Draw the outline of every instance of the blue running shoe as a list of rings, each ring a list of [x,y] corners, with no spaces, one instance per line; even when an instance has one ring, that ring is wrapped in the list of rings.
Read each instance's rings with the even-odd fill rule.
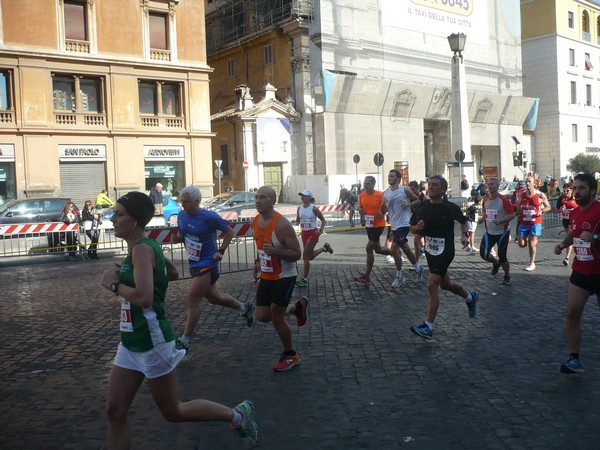
[[[471,302],[466,302],[468,309],[468,314],[470,318],[476,317],[475,316],[477,311],[477,307],[478,295],[475,291],[470,291],[469,294],[470,292],[472,298]]]
[[[248,400],[245,400],[234,408],[232,408],[243,416],[242,423],[236,427],[230,424],[230,428],[236,431],[244,440],[245,448],[250,449],[254,448],[258,441],[258,436],[259,428],[255,421],[255,410],[252,402]]]
[[[566,362],[561,365],[560,370],[561,373],[569,374],[576,373],[583,373],[584,371],[583,366],[579,359],[570,356]]]
[[[252,327],[254,320],[254,303],[251,301],[246,301],[245,303],[244,301],[245,307],[245,311],[240,313],[240,316],[244,317],[246,319],[247,327]]]
[[[422,325],[418,325],[414,324],[410,327],[410,331],[414,334],[423,338],[427,340],[429,340],[432,338],[433,332],[424,322]]]

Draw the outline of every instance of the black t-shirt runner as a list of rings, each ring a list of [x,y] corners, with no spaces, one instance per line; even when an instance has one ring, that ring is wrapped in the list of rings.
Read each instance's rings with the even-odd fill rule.
[[[454,252],[454,222],[455,220],[462,224],[466,222],[467,218],[457,205],[446,200],[439,204],[433,204],[427,199],[412,215],[410,221],[410,225],[416,225],[421,219],[425,222],[425,226],[420,234],[426,237],[433,238],[432,255],[436,256],[443,252]],[[435,250],[439,249],[439,253]]]

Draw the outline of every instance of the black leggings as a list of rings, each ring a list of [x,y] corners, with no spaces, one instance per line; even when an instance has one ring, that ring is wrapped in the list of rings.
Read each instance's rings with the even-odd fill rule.
[[[487,261],[491,250],[497,243],[498,249],[498,260],[501,264],[507,261],[507,253],[509,237],[510,233],[510,229],[507,229],[505,232],[499,235],[493,235],[486,232],[483,236],[480,246],[480,254],[481,258]]]

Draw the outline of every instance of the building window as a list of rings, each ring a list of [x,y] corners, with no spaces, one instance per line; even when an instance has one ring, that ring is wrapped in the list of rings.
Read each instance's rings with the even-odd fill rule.
[[[576,104],[577,102],[577,95],[576,82],[572,81],[570,83],[570,88],[571,102],[572,104]]]
[[[585,70],[589,70],[593,69],[593,66],[591,62],[591,57],[589,53],[585,53]]]
[[[572,124],[572,142],[578,142],[578,135],[577,137],[578,132],[577,128],[577,124]]]
[[[227,144],[221,144],[220,147],[220,159],[222,160],[221,167],[220,167],[223,173],[223,176],[228,176],[229,174],[229,145]]]
[[[235,73],[235,70],[234,59],[228,59],[227,63],[228,77],[230,78],[234,77]]]
[[[13,74],[12,70],[0,69],[0,126],[6,124],[15,124],[14,99],[13,78]]]
[[[153,12],[152,11],[149,15],[150,48],[152,49],[169,50],[168,41],[168,26],[167,15]]]
[[[590,84],[586,84],[586,105],[588,106],[592,106],[592,85]]]
[[[589,13],[585,9],[582,14],[582,23],[583,39],[587,41],[591,41],[590,30],[590,22]]]
[[[571,66],[575,66],[575,50],[573,49],[569,49],[569,65]]]
[[[568,26],[570,29],[574,29],[575,26],[574,21],[574,12],[570,11],[568,13]]]
[[[597,19],[596,33],[597,39],[597,44],[599,44],[600,46],[600,15]]]
[[[181,100],[183,98],[182,83],[144,80],[138,81],[139,108],[139,112],[142,116],[141,121],[143,126],[152,126],[183,127],[183,112]]]
[[[268,45],[264,47],[264,61],[265,65],[270,65],[274,63],[273,59],[272,46]]]
[[[53,109],[55,116],[56,122],[61,125],[105,125],[104,78],[66,74],[52,74],[53,94]]]
[[[64,34],[64,40],[65,50],[72,52],[85,53],[90,53],[90,42],[88,16],[88,2],[84,0],[64,0],[63,4],[62,15]]]
[[[590,125],[588,125],[587,128],[587,141],[589,144],[593,143],[593,127]]]

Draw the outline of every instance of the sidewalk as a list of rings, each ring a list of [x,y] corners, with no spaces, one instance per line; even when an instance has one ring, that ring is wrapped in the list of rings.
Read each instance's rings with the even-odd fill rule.
[[[583,316],[582,360],[587,373],[563,376],[557,369],[568,354],[563,331],[567,284],[570,271],[552,251],[559,229],[546,229],[540,244],[535,273],[525,272],[527,252],[511,242],[512,286],[502,286],[502,273],[491,277],[490,266],[475,255],[458,250],[449,275],[469,289],[477,289],[481,295],[476,319],[469,319],[464,301],[443,293],[431,343],[409,333],[409,325],[425,318],[427,295],[423,284],[416,283],[414,274],[405,269],[406,284],[397,290],[390,287],[395,269],[377,254],[372,286],[359,286],[352,280],[364,267],[366,236],[363,230],[325,235],[320,242],[330,241],[336,253],[319,256],[313,263],[308,287],[294,291],[295,299],[305,294],[311,299],[308,324],[299,330],[291,317],[294,343],[303,363],[286,374],[271,372],[281,348],[272,326],[258,323],[250,330],[234,312],[202,303],[202,313],[189,353],[177,369],[182,399],[206,398],[233,406],[247,397],[255,403],[261,432],[261,450],[375,449],[596,448],[600,439],[597,408],[600,403],[600,314],[595,299],[591,299]],[[99,261],[1,267],[4,313],[1,319],[0,381],[0,449],[93,449],[106,447],[106,422],[104,411],[108,375],[118,341],[119,305],[113,295],[100,286],[100,274],[121,258],[104,258]],[[222,423],[198,424],[170,424],[162,418],[144,384],[133,403],[130,415],[135,449],[240,449],[243,442]],[[168,293],[168,314],[178,336],[183,329],[189,280],[171,283]],[[219,288],[242,301],[254,298],[255,287],[249,271],[221,276]]]

